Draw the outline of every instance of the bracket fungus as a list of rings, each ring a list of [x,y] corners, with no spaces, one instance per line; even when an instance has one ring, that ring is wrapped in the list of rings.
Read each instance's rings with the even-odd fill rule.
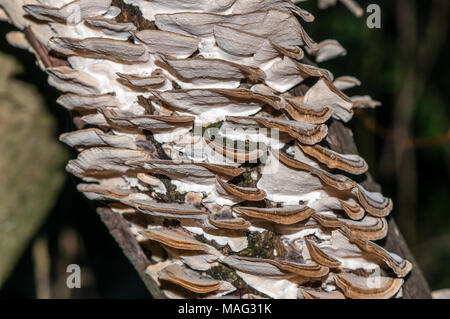
[[[28,36],[16,32],[8,37],[13,44],[35,52],[40,67],[49,75],[49,82],[63,93],[58,102],[72,113],[79,129],[61,136],[60,140],[81,152],[67,164],[67,170],[84,181],[77,188],[89,198],[98,200],[128,221],[129,230],[140,244],[148,248],[151,262],[145,273],[171,298],[259,297],[320,299],[335,298],[385,298],[400,297],[404,277],[411,271],[411,264],[374,243],[387,235],[387,217],[393,208],[392,201],[381,194],[370,192],[357,182],[357,176],[367,172],[368,164],[358,155],[338,153],[331,148],[327,138],[330,118],[348,123],[355,108],[374,107],[379,104],[367,96],[349,97],[342,92],[362,83],[350,76],[337,77],[314,64],[343,55],[347,52],[337,41],[327,40],[317,43],[308,36],[305,24],[314,20],[312,15],[290,0],[209,0],[193,1],[171,0],[0,0],[0,19],[7,19]],[[353,0],[342,1],[357,15],[361,13]],[[131,5],[139,14],[127,16],[120,13]],[[302,85],[302,94],[295,96],[288,91]],[[321,7],[335,5],[335,1],[318,1]]]

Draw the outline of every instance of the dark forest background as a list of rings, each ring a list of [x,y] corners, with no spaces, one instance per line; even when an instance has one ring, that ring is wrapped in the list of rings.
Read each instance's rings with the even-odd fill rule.
[[[365,8],[373,2],[381,6],[382,24],[380,29],[369,29],[366,25],[367,13],[361,18],[356,18],[342,5],[322,11],[317,10],[316,1],[310,0],[301,5],[315,15],[317,21],[303,25],[313,40],[336,39],[348,50],[347,56],[323,63],[322,66],[332,71],[335,76],[350,75],[355,76],[362,81],[362,86],[348,91],[348,95],[369,95],[383,104],[378,109],[358,111],[349,124],[353,130],[360,153],[367,161],[375,180],[382,185],[383,193],[394,200],[394,216],[411,249],[422,268],[432,290],[450,288],[450,129],[450,95],[449,24],[450,0],[408,0],[358,1]],[[146,298],[150,297],[137,275],[96,214],[94,205],[76,191],[74,179],[66,174],[65,181],[47,218],[29,243],[9,277],[0,288],[0,297],[53,298]],[[47,110],[57,121],[54,136],[72,129],[69,113],[55,103],[58,93],[46,83],[46,77],[35,65],[33,55],[11,47],[4,39],[5,34],[14,29],[5,23],[0,23],[0,54],[14,55],[24,67],[20,79],[36,86],[46,102]],[[73,263],[82,266],[82,289],[66,289],[66,266]]]

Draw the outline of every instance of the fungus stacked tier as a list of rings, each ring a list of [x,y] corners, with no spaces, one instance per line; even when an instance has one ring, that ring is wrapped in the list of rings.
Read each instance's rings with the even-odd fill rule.
[[[50,84],[63,92],[58,102],[73,113],[78,130],[62,135],[60,139],[81,152],[67,166],[67,170],[84,181],[77,188],[91,199],[101,201],[129,221],[130,231],[151,254],[152,265],[146,271],[170,298],[194,297],[351,298],[389,298],[401,295],[402,278],[410,271],[412,264],[372,243],[387,236],[386,217],[392,209],[392,202],[378,193],[370,193],[350,177],[367,172],[367,163],[360,156],[339,154],[328,148],[327,135],[330,118],[346,122],[352,118],[354,108],[376,106],[368,96],[350,98],[341,91],[359,84],[358,80],[348,76],[335,79],[331,73],[308,62],[312,59],[320,62],[346,53],[334,39],[316,44],[306,33],[301,23],[313,21],[313,16],[287,0],[165,0],[143,1],[80,0],[71,2],[62,0],[0,0],[1,6],[8,19],[28,35],[18,31],[7,35],[13,45],[38,53],[36,45],[30,46],[30,34],[47,50],[62,58],[37,56],[39,65],[48,73]],[[303,96],[293,96],[288,91],[302,85]],[[214,138],[204,132],[215,128]],[[219,143],[223,137],[228,143]]]

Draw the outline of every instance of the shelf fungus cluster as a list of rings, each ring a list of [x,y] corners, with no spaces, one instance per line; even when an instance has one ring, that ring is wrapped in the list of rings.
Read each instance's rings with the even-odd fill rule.
[[[360,84],[356,78],[349,76],[336,77],[316,64],[345,54],[345,50],[336,40],[326,40],[317,44],[303,29],[315,17],[288,0],[0,0],[0,16],[21,29],[6,36],[11,44],[34,53],[50,84],[62,92],[58,102],[73,114],[76,130],[62,135],[59,139],[79,151],[79,156],[68,163],[67,170],[82,180],[77,188],[90,199],[99,201],[128,221],[130,231],[148,254],[152,264],[145,271],[169,298],[400,298],[404,277],[411,271],[411,263],[375,244],[387,235],[386,218],[393,208],[392,201],[381,194],[370,192],[356,181],[368,170],[367,163],[359,155],[341,154],[333,150],[328,134],[329,123],[333,121],[349,122],[356,108],[375,107],[378,103],[367,96],[350,97],[342,92]]]

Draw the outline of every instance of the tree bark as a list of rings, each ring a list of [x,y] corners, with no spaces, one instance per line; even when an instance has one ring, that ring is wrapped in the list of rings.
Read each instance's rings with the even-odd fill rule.
[[[119,245],[140,276],[153,298],[159,299],[166,298],[163,292],[159,288],[157,284],[150,276],[145,273],[146,268],[150,265],[150,262],[137,241],[134,236],[130,233],[127,221],[119,214],[115,213],[108,208],[98,208],[97,212],[100,216],[102,221],[108,229],[110,233]]]

